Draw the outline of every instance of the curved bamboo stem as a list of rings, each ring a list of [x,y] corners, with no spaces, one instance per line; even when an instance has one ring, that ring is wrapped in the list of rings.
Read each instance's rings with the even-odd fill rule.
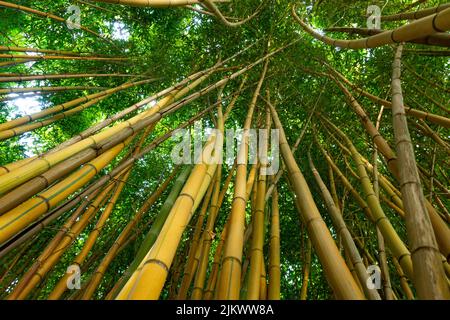
[[[408,20],[413,20],[422,18],[430,15],[436,13],[443,11],[445,9],[450,7],[450,4],[446,3],[447,4],[442,4],[435,7],[425,9],[413,12],[402,13],[391,15],[381,16],[381,21],[387,21]]]
[[[322,35],[309,26],[298,17],[295,10],[295,4],[292,7],[292,15],[305,31],[315,38],[331,46],[352,49],[362,49],[379,47],[384,45],[410,41],[419,38],[423,38],[437,32],[444,32],[450,29],[450,8],[445,9],[435,14],[430,15],[393,30],[388,30],[373,36],[357,40],[341,40],[335,39]]]

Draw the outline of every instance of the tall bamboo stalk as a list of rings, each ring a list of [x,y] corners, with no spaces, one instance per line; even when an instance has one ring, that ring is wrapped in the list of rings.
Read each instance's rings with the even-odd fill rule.
[[[303,221],[307,227],[309,235],[319,259],[324,267],[325,273],[330,285],[338,298],[345,299],[364,299],[364,296],[357,285],[339,252],[333,239],[316,206],[309,188],[303,175],[297,165],[288,144],[283,128],[276,111],[269,101],[266,101],[269,105],[275,126],[279,131],[280,147],[281,153],[288,169],[289,179],[295,191],[297,201]]]
[[[269,271],[269,276],[268,297],[266,297],[270,300],[280,300],[280,272],[281,274],[280,265],[280,229],[278,199],[278,192],[276,187],[275,187],[272,195],[271,218],[270,241]]]
[[[100,263],[89,280],[86,287],[81,295],[81,299],[90,299],[100,283],[108,267],[129,237],[130,233],[136,225],[142,218],[146,214],[148,210],[156,201],[168,186],[172,179],[174,178],[177,171],[173,170],[169,176],[157,189],[157,190],[150,195],[138,211],[121,232]]]
[[[381,299],[376,289],[369,289],[366,284],[368,283],[368,274],[364,265],[361,257],[354,242],[343,218],[336,206],[330,193],[323,181],[312,160],[310,153],[308,153],[309,163],[314,176],[321,191],[321,193],[337,231],[340,237],[343,241],[344,246],[350,258],[352,264],[355,269],[359,281],[362,285],[362,288],[368,299],[373,300],[381,300]]]
[[[406,214],[405,218],[411,250],[411,256],[414,268],[414,282],[419,298],[424,299],[450,299],[450,292],[441,262],[440,255],[431,223],[425,204],[425,200],[414,155],[414,151],[409,132],[403,104],[403,97],[400,77],[401,73],[401,58],[403,45],[399,45],[396,51],[393,66],[391,90],[392,91],[393,125],[396,144],[396,149],[399,161],[402,165],[399,168],[399,179],[403,202]]]
[[[265,206],[266,184],[267,152],[268,134],[263,141],[260,141],[259,149],[260,161],[260,171],[258,176],[257,191],[257,195],[255,201],[255,208],[252,213],[252,225],[253,229],[250,256],[250,268],[249,273],[247,299],[250,300],[258,300],[260,297],[260,282],[262,262],[264,258],[263,256],[264,234]],[[270,128],[271,124],[270,112],[267,107],[266,114],[266,129]]]
[[[230,224],[228,228],[222,261],[222,268],[219,279],[218,294],[218,299],[238,299],[240,290],[241,269],[242,257],[246,201],[246,186],[248,147],[248,131],[250,128],[255,107],[268,67],[269,60],[267,59],[265,63],[258,83],[249,106],[243,129],[244,131],[241,144],[238,150],[237,166],[236,173],[234,194],[230,216]]]

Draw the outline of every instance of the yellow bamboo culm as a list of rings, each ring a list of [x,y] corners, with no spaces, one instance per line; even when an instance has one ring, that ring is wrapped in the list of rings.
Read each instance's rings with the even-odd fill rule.
[[[210,246],[214,236],[214,228],[219,210],[229,183],[231,180],[231,174],[234,170],[234,165],[232,170],[224,185],[224,188],[221,192],[220,187],[222,173],[221,166],[217,171],[215,178],[214,192],[212,196],[210,210],[204,231],[203,232],[201,238],[201,242],[198,249],[199,253],[199,261],[194,283],[194,286],[191,297],[194,300],[200,300],[203,296],[207,270],[209,259]],[[217,128],[223,136],[224,133],[224,126],[225,118],[223,114],[221,102],[222,87],[219,94],[217,113]],[[229,112],[233,106],[232,106],[228,108]]]
[[[0,245],[50,209],[54,207],[61,201],[88,182],[103,168],[113,159],[115,158],[129,141],[125,141],[112,148],[88,163],[67,178],[51,187],[51,188],[39,194],[39,196],[33,198],[0,216]]]
[[[81,266],[91,250],[95,243],[108,218],[112,212],[119,197],[126,184],[131,173],[131,167],[129,167],[124,175],[119,180],[113,194],[109,200],[101,216],[97,222],[94,228],[90,233],[84,244],[82,249],[78,255],[77,255],[72,263]],[[66,273],[55,286],[48,298],[50,300],[58,299],[67,289],[67,281],[71,274]],[[133,151],[133,155],[136,155],[140,150],[145,140],[154,129],[154,125],[150,125],[142,135],[137,145]]]
[[[264,237],[265,205],[267,162],[267,153],[268,135],[260,141],[259,149],[260,159],[260,171],[258,176],[257,189],[257,193],[255,203],[255,208],[253,212],[252,224],[253,230],[250,255],[251,255],[250,264],[247,294],[247,300],[258,300],[260,297],[260,290],[262,267],[262,261],[264,261],[263,253]],[[270,128],[271,121],[270,112],[267,107],[266,114],[266,128]]]
[[[270,239],[270,246],[269,269],[269,274],[268,297],[269,300],[280,300],[280,244],[280,226],[279,217],[278,194],[276,185],[273,190],[272,197],[272,201]]]
[[[150,251],[119,294],[116,299],[120,300],[125,299],[147,299],[151,300],[159,298],[183,232],[190,220],[195,200],[200,191],[201,187],[205,180],[209,181],[203,192],[203,195],[209,185],[217,167],[218,160],[222,156],[223,140],[223,136],[214,132],[205,144],[199,163],[195,165],[190,176],[175,203],[158,237]]]
[[[73,221],[68,221],[64,229],[65,231],[58,233],[40,256],[37,261],[28,272],[21,280],[12,293],[8,297],[9,300],[18,299],[26,299],[27,297],[49,271],[58,261],[61,256],[75,238],[86,226],[92,217],[95,215],[106,200],[108,195],[115,185],[116,184],[110,184],[97,196],[77,222]]]
[[[246,186],[248,147],[248,131],[250,128],[255,107],[268,67],[268,58],[263,68],[259,81],[252,98],[244,125],[244,134],[238,152],[234,194],[230,216],[230,222],[227,233],[227,237],[224,248],[224,252],[222,260],[222,269],[220,273],[218,292],[218,299],[238,299],[240,292],[241,269],[243,244],[246,198]]]

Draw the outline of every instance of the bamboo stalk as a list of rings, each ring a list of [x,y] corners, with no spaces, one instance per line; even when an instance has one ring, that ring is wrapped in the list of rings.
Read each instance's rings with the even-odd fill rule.
[[[278,192],[275,186],[272,196],[272,201],[270,239],[270,245],[269,268],[269,274],[268,299],[271,300],[280,300],[280,277],[281,272],[280,265],[280,226],[279,217],[278,196]]]
[[[450,7],[450,4],[446,3],[447,4],[442,4],[435,7],[425,9],[412,12],[402,13],[391,15],[387,15],[381,16],[381,21],[387,21],[408,20],[413,20],[422,18],[432,14],[437,13],[444,10],[445,9]]]
[[[80,298],[84,300],[87,300],[91,298],[101,281],[108,267],[129,237],[130,233],[136,225],[142,218],[145,214],[161,195],[168,186],[172,179],[174,178],[177,171],[174,169],[167,179],[151,194],[138,211],[121,232],[112,245],[92,275],[87,285]]]
[[[195,4],[200,4],[205,0],[95,0],[100,2],[117,4],[124,5],[143,7],[165,8],[172,7],[177,7]],[[215,0],[212,2],[227,2],[227,0]]]
[[[16,88],[8,88],[0,89],[0,94],[6,94],[11,93],[15,94],[31,92],[56,92],[74,90],[103,90],[107,89],[103,87],[81,86],[53,86],[49,87],[38,87]],[[0,98],[1,101],[7,101],[5,100],[9,97],[3,98],[4,97]],[[11,100],[13,99],[12,97]]]
[[[237,165],[235,183],[235,187],[230,218],[230,224],[227,230],[227,238],[225,243],[222,261],[222,269],[220,275],[218,289],[218,299],[238,299],[240,290],[241,267],[243,244],[244,228],[246,199],[246,185],[248,146],[248,131],[250,128],[255,107],[268,67],[269,59],[266,59],[265,63],[256,88],[249,106],[243,129],[244,131],[241,143],[238,150]]]
[[[74,173],[64,180],[58,183],[49,189],[39,194],[39,196],[29,200],[0,216],[0,244],[3,243],[12,236],[55,206],[69,195],[84,185],[89,181],[116,156],[118,155],[128,142],[128,141],[116,146],[102,154]]]
[[[52,14],[44,12],[24,6],[4,1],[0,1],[0,6],[8,8],[15,9],[25,12],[37,15],[42,17],[49,18],[56,21],[64,23],[66,23],[66,19],[60,17]],[[99,34],[83,26],[80,26],[80,29],[97,37],[103,40],[108,40],[104,38]]]
[[[280,147],[282,155],[288,169],[289,177],[297,197],[296,201],[299,205],[301,216],[308,230],[309,235],[319,259],[323,265],[326,276],[337,297],[343,299],[364,299],[364,296],[357,285],[343,259],[340,255],[335,243],[314,202],[312,195],[306,182],[291,152],[282,126],[276,111],[270,102],[266,101],[270,108],[275,126],[279,131]]]
[[[358,49],[373,48],[389,44],[404,42],[425,37],[437,32],[444,32],[450,29],[450,8],[447,8],[439,12],[414,21],[406,25],[392,30],[388,30],[373,36],[356,40],[344,40],[334,39],[320,34],[300,19],[296,13],[295,6],[294,4],[292,7],[292,14],[294,18],[301,26],[305,31],[318,40],[335,47],[340,47],[350,49]]]
[[[365,268],[360,255],[343,218],[335,204],[331,195],[331,194],[325,185],[313,163],[310,153],[308,151],[308,157],[310,166],[317,183],[321,191],[321,193],[337,231],[340,237],[343,241],[344,246],[350,258],[352,264],[355,269],[359,281],[362,285],[362,288],[368,299],[373,300],[381,300],[381,299],[376,289],[370,289],[367,287],[368,279],[368,274]]]
[[[0,138],[3,139],[7,138],[10,136],[14,136],[14,131],[13,129],[30,122],[61,111],[65,111],[70,109],[78,104],[87,102],[93,99],[99,98],[127,89],[131,87],[148,83],[155,80],[153,79],[141,80],[143,81],[125,83],[117,87],[110,89],[105,90],[101,92],[78,98],[70,101],[44,110],[30,115],[28,115],[0,124]],[[9,135],[9,130],[11,132]]]
[[[9,74],[0,74],[0,82],[21,82],[37,80],[65,79],[87,78],[94,77],[135,77],[137,75],[116,73],[110,74],[57,74],[35,75],[31,75]]]
[[[266,183],[267,155],[268,135],[261,141],[259,147],[260,163],[260,169],[257,186],[257,193],[255,201],[255,208],[252,214],[252,224],[253,230],[250,254],[250,268],[249,273],[247,299],[250,300],[257,300],[260,298],[261,270],[263,258],[264,230],[265,208]],[[266,114],[266,129],[269,129],[271,125],[271,119],[269,111],[267,107]]]
[[[187,262],[186,262],[180,287],[177,297],[178,300],[186,300],[187,294],[193,279],[200,263],[201,245],[199,242],[201,241],[202,231],[204,220],[213,192],[215,185],[214,183],[211,183],[209,187],[206,195],[203,201],[203,204],[199,216],[197,220],[189,249]]]
[[[396,149],[401,166],[399,166],[399,176],[400,188],[406,213],[405,218],[411,250],[411,256],[414,268],[414,282],[419,298],[424,299],[450,299],[450,291],[446,282],[446,277],[442,265],[440,254],[426,206],[415,159],[414,152],[405,116],[401,83],[400,77],[401,73],[401,58],[403,45],[397,47],[393,65],[391,90],[392,92],[392,106],[394,134],[396,143]]]
[[[305,256],[304,254],[305,260],[303,266],[303,272],[301,289],[300,294],[300,300],[307,300],[308,287],[310,274],[311,264],[311,242],[309,238],[308,238],[306,242],[306,247]]]
[[[170,211],[191,171],[191,166],[186,166],[175,181],[170,193],[166,199],[159,212],[155,218],[150,229],[141,244],[138,251],[135,255],[134,259],[118,282],[117,288],[111,293],[111,297],[116,297],[120,291],[139,265],[156,240],[165,222]]]
[[[409,43],[413,43],[429,45],[448,47],[450,44],[450,36],[442,31],[438,33],[434,33],[422,38],[417,38],[412,40],[406,41]],[[359,28],[337,27],[329,28],[324,31],[338,32],[344,32],[349,34],[368,35],[376,35],[384,32],[384,30],[379,29]]]
[[[55,50],[36,48],[27,47],[9,46],[0,46],[0,51],[5,51],[26,52],[33,52],[46,53],[64,55],[79,56],[84,55],[99,56],[101,55],[97,55],[85,52],[79,52],[60,50]]]
[[[68,60],[91,61],[107,61],[118,62],[127,61],[131,58],[121,57],[108,57],[86,56],[69,56],[47,55],[33,55],[27,54],[23,55],[19,54],[0,54],[0,58],[20,59],[24,59],[28,61],[43,60]],[[0,1],[0,6],[2,6],[2,1]]]

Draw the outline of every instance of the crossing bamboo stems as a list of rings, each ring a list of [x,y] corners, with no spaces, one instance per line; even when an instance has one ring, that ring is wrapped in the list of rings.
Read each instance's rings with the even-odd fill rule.
[[[32,179],[11,191],[0,198],[0,215],[14,208],[37,193],[43,190],[62,177],[70,173],[81,165],[93,159],[97,156],[97,152],[92,149],[87,149],[64,161],[42,174]]]
[[[167,179],[158,187],[156,191],[151,194],[138,211],[121,232],[112,245],[94,272],[81,295],[81,299],[86,300],[92,297],[101,281],[108,267],[129,237],[130,233],[150,208],[158,199],[170,183],[175,176],[177,171],[174,169]]]
[[[8,297],[9,300],[22,299],[26,299],[31,292],[32,289],[36,287],[49,270],[57,261],[68,246],[68,244],[74,240],[77,235],[86,225],[93,216],[100,208],[103,203],[107,200],[107,197],[114,186],[114,183],[103,190],[94,200],[89,206],[82,216],[78,219],[77,213],[79,214],[78,209],[68,220],[44,250],[33,265],[23,277],[14,290]]]
[[[163,287],[183,232],[186,226],[189,222],[193,214],[192,210],[194,206],[199,204],[205,193],[214,174],[217,167],[218,160],[222,157],[223,139],[223,135],[214,131],[205,145],[199,161],[194,167],[192,172],[175,203],[155,243],[133,275],[119,294],[117,299],[157,299]],[[170,237],[171,241],[167,241]]]
[[[8,8],[15,9],[25,12],[29,13],[54,20],[59,22],[66,23],[66,19],[63,18],[50,13],[43,12],[38,10],[8,2],[4,1],[0,1],[0,6]],[[99,34],[83,26],[80,26],[80,29],[99,38],[103,40],[110,41]]]
[[[313,198],[306,181],[296,163],[288,144],[283,128],[276,111],[269,101],[266,101],[270,108],[275,127],[279,130],[280,150],[287,167],[290,181],[297,197],[296,201],[299,206],[301,216],[303,221],[307,227],[309,236],[317,254],[324,268],[328,282],[339,299],[365,299],[363,294],[354,280],[344,260],[341,256],[335,243],[314,202]]]
[[[379,262],[382,276],[384,296],[386,300],[394,300],[394,295],[391,284],[389,270],[387,262],[387,258],[385,249],[385,245],[383,235],[377,227],[377,237],[379,257]],[[373,182],[375,194],[379,199],[379,182],[378,163],[377,165],[378,157],[378,151],[375,143],[373,146],[374,150],[373,155]],[[378,131],[380,126],[382,115],[383,115],[384,107],[382,106],[378,114],[376,124],[376,128]]]
[[[2,139],[4,139],[15,135],[13,129],[30,122],[41,119],[46,116],[59,112],[68,110],[79,104],[87,102],[93,99],[102,97],[127,89],[131,87],[149,83],[155,80],[153,79],[148,79],[140,81],[125,83],[117,87],[110,89],[105,90],[101,92],[88,95],[83,97],[77,98],[68,102],[55,106],[36,113],[24,116],[10,121],[0,124],[0,132]],[[8,136],[6,133],[8,129],[11,131],[11,135]]]
[[[254,43],[237,53],[203,72],[199,73],[201,76],[193,81],[193,83],[183,88],[172,93],[161,100],[149,110],[144,112],[128,120],[109,129],[92,136],[87,139],[78,137],[74,138],[76,142],[70,141],[69,146],[61,149],[59,148],[29,164],[20,168],[24,175],[18,175],[14,172],[9,172],[0,178],[0,194],[22,183],[47,170],[48,168],[70,156],[90,146],[97,144],[102,140],[109,138],[119,132],[131,131],[130,134],[137,130],[133,126],[141,128],[149,125],[154,122],[159,120],[165,113],[169,113],[177,110],[177,105],[163,113],[158,112],[170,102],[184,95],[198,85],[210,75],[219,66],[225,62],[230,60],[252,47]],[[261,58],[230,76],[199,92],[199,96],[206,91],[209,91],[221,86],[230,80],[235,78],[262,62],[267,58],[279,52],[296,43],[296,40],[286,45],[279,48]],[[181,103],[178,107],[179,109],[183,104]],[[154,115],[151,117],[147,116]]]
[[[37,197],[30,199],[17,207],[3,214],[0,218],[0,243],[3,243],[12,236],[55,206],[69,195],[87,183],[103,168],[115,157],[116,157],[129,141],[125,141],[102,154],[62,181],[53,186],[49,189],[41,193]]]
[[[196,223],[190,247],[189,248],[188,256],[183,275],[179,291],[177,297],[178,300],[186,300],[190,286],[200,263],[201,246],[201,242],[202,230],[204,223],[204,219],[208,209],[209,203],[213,194],[213,190],[215,190],[215,185],[213,182],[209,187],[206,195],[203,201],[202,207]]]
[[[72,115],[82,111],[96,104],[104,99],[108,98],[112,94],[108,94],[91,100],[90,101],[79,106],[63,112],[57,114],[49,118],[24,125],[21,125],[8,130],[2,131],[0,133],[0,141],[6,139],[23,134],[23,133],[47,126],[59,120],[64,119]]]
[[[334,39],[320,34],[300,19],[296,13],[295,4],[292,7],[292,14],[294,18],[301,26],[305,31],[318,40],[335,47],[340,47],[350,49],[358,49],[373,48],[389,44],[401,42],[405,42],[419,38],[422,38],[437,32],[444,32],[450,29],[450,8],[447,8],[437,13],[429,15],[398,28],[392,30],[388,30],[379,34],[369,37],[357,40],[344,40]]]
[[[368,274],[362,260],[360,255],[343,218],[340,212],[336,206],[330,193],[323,181],[312,160],[310,153],[308,151],[308,157],[310,166],[316,181],[321,191],[321,194],[324,200],[336,229],[336,230],[343,242],[345,248],[350,258],[352,264],[355,269],[359,282],[362,284],[362,288],[368,299],[373,300],[381,300],[381,299],[376,289],[369,289],[366,285],[368,281]]]
[[[137,110],[138,110],[149,104],[150,102],[155,101],[160,98],[175,91],[180,89],[190,81],[198,79],[201,76],[207,73],[211,69],[207,69],[207,70],[195,73],[187,77],[181,81],[176,84],[157,93],[147,98],[146,98],[135,104],[98,123],[75,136],[51,150],[50,152],[54,152],[60,150],[77,142],[84,139],[114,122]]]
[[[214,237],[214,227],[216,222],[220,207],[224,198],[227,189],[231,180],[231,176],[234,171],[235,165],[233,166],[222,190],[220,190],[220,186],[222,174],[222,170],[221,165],[218,169],[215,179],[215,185],[214,192],[211,199],[210,213],[209,213],[205,228],[200,239],[201,241],[199,248],[200,256],[198,268],[195,277],[194,286],[191,298],[194,300],[200,300],[203,296],[210,250],[211,244]],[[221,96],[222,92],[220,91],[219,93],[217,113],[217,129],[224,135],[224,128],[225,118],[223,114],[221,102],[222,97]],[[227,109],[230,113],[235,102],[231,101]],[[241,83],[241,87],[243,83],[245,79]]]
[[[117,286],[113,292],[111,292],[111,297],[116,297],[127,281],[137,268],[154,243],[161,230],[168,215],[192,169],[192,166],[186,166],[178,176],[173,185],[171,191],[154,220],[151,227],[139,248],[132,262],[119,281]]]
[[[224,243],[226,238],[227,223],[226,223],[221,233],[219,242],[216,248],[213,261],[212,263],[211,270],[203,297],[203,300],[211,300],[214,298],[214,294],[216,286],[219,276],[219,271],[221,258],[223,250]]]
[[[347,97],[351,105],[353,106],[360,117],[366,130],[370,135],[380,152],[386,160],[390,171],[397,180],[399,179],[399,171],[396,156],[394,152],[383,137],[374,126],[363,109],[357,102],[351,94],[347,96]],[[433,227],[440,250],[447,259],[450,259],[450,231],[429,201],[425,200],[426,207]],[[389,102],[386,104],[380,101],[386,101],[369,94],[367,97],[371,99],[375,97],[380,103],[386,107],[391,107],[392,103]],[[427,117],[429,113],[418,111]],[[345,91],[349,91],[341,84],[340,87]],[[445,119],[450,120],[444,117],[436,116]],[[336,71],[333,72],[338,75]],[[339,77],[343,80],[345,78]],[[450,125],[449,121],[448,125]]]
[[[311,120],[319,101],[322,94],[324,90],[322,90],[318,97],[312,110],[303,126],[302,130],[299,136],[294,144],[291,149],[291,150],[294,155],[296,151],[301,143],[306,132],[309,126]],[[265,200],[268,201],[275,187],[281,178],[286,169],[284,162],[283,161],[281,169],[279,170],[274,178],[271,182],[267,189]]]
[[[72,262],[71,265],[75,264],[81,266],[94,245],[100,233],[112,211],[118,198],[120,195],[131,172],[131,168],[121,179],[118,183],[116,188],[113,194],[107,203],[106,207],[96,224],[93,230],[89,235],[82,249]],[[63,277],[57,283],[48,297],[48,300],[55,300],[60,298],[63,293],[67,290],[67,281],[71,275],[66,272]]]
[[[392,252],[398,259],[403,269],[411,280],[413,276],[413,268],[411,259],[411,255],[408,249],[400,238],[387,217],[386,217],[377,197],[374,192],[372,184],[366,170],[361,156],[347,136],[338,128],[326,118],[322,117],[322,118],[327,124],[330,127],[344,140],[350,151],[357,168],[357,172],[367,203],[369,206],[376,226],[380,229]]]
[[[217,17],[223,24],[229,27],[235,27],[240,26],[249,21],[259,14],[263,6],[264,2],[261,3],[254,11],[251,15],[246,18],[236,22],[231,22],[225,17],[223,15],[216,5],[215,5],[213,0],[199,0],[200,3],[210,10],[213,15]]]
[[[406,63],[403,63],[403,64],[409,72],[410,72],[418,79],[422,80],[427,83],[434,87],[439,89],[445,92],[449,93],[450,92],[450,88],[446,88],[432,81],[426,77],[423,76],[416,72],[413,67]]]
[[[189,250],[189,254],[177,299],[186,299],[187,295],[187,292],[192,281],[194,278],[194,287],[192,291],[192,299],[200,299],[203,293],[203,286],[206,275],[206,268],[208,260],[204,259],[209,257],[205,252],[207,244],[204,243],[204,238],[211,235],[215,221],[218,207],[217,206],[217,202],[219,197],[221,174],[221,167],[219,167],[215,177],[214,183],[210,185],[211,193],[205,200],[206,201],[205,206],[201,209],[207,210],[209,201],[211,200],[211,205],[204,232],[201,229],[202,225],[199,225],[200,220],[198,220],[194,233],[192,243]],[[216,126],[223,136],[224,133],[224,119],[222,111],[222,101],[221,97],[225,84],[219,89],[217,105],[217,117]]]
[[[415,109],[405,105],[406,113],[411,115],[419,119],[423,119],[447,128],[450,127],[450,119],[445,117]],[[378,103],[388,108],[392,108],[392,102],[388,101],[371,94],[368,92],[360,88],[351,82],[340,73],[335,70],[335,69],[328,65],[332,73],[341,79],[345,83],[358,92],[371,100],[376,103]],[[348,90],[333,77],[331,77],[338,85],[351,102],[350,104],[355,107],[359,105],[362,110],[362,108],[352,95],[350,94]]]
[[[107,220],[112,212],[118,199],[122,192],[122,191],[126,184],[131,173],[132,167],[130,167],[117,182],[117,186],[107,204],[98,221],[86,240],[81,251],[74,259],[73,264],[81,266],[94,245]],[[67,280],[69,279],[70,275],[66,273],[60,280],[53,289],[48,298],[51,300],[57,299],[67,290]],[[145,140],[155,127],[153,126],[148,127],[142,135],[138,143],[133,151],[133,155],[136,155],[140,150]]]
[[[15,170],[9,172],[0,177],[0,194],[5,192],[47,170],[58,163],[79,152],[89,147],[97,145],[102,142],[107,142],[113,137],[123,139],[135,133],[135,129],[131,127],[140,121],[152,116],[157,116],[155,120],[147,122],[140,122],[141,129],[160,119],[162,116],[158,112],[165,106],[174,100],[185,94],[198,85],[210,75],[208,74],[201,77],[188,86],[164,98],[157,103],[150,109],[135,116],[113,127],[98,133],[87,138],[79,141],[65,148],[46,155],[31,162]],[[120,136],[119,133],[125,133]]]
[[[241,143],[238,150],[237,165],[235,183],[235,187],[230,218],[230,224],[228,228],[222,261],[222,268],[219,279],[218,294],[219,299],[239,299],[243,243],[245,215],[246,199],[246,192],[247,160],[248,154],[248,131],[250,128],[255,107],[268,67],[269,59],[266,59],[265,63],[258,83],[249,106],[243,129],[244,131]]]
[[[392,260],[399,276],[400,278],[400,283],[403,291],[407,298],[407,299],[411,300],[415,300],[414,295],[408,283],[407,277],[404,273],[398,261],[395,257],[392,257]]]
[[[399,45],[396,51],[393,66],[391,87],[392,97],[392,108],[394,133],[396,144],[396,149],[399,162],[403,164],[398,167],[399,171],[399,180],[405,212],[405,218],[414,271],[413,277],[418,296],[422,299],[450,299],[450,291],[446,279],[440,258],[440,254],[426,206],[414,154],[414,151],[409,132],[403,104],[403,97],[400,77],[401,73],[401,58],[403,45]]]
[[[206,275],[206,268],[209,258],[209,255],[205,255],[204,240],[204,232],[212,232],[208,228],[211,223],[211,218],[213,211],[213,205],[216,206],[217,201],[218,197],[218,193],[220,190],[220,181],[219,172],[217,172],[215,178],[214,183],[211,183],[210,187],[211,192],[210,197],[205,197],[205,201],[208,200],[205,208],[208,208],[208,204],[211,200],[211,204],[205,229],[202,233],[202,227],[198,228],[199,232],[194,247],[194,241],[192,244],[193,254],[195,261],[195,266],[192,267],[190,271],[190,278],[189,285],[193,280],[193,287],[191,295],[191,300],[200,300],[203,294],[203,286]],[[185,299],[186,295],[183,297],[179,295],[177,299]],[[183,281],[182,283],[182,289],[183,287]],[[207,260],[204,257],[208,258]],[[181,294],[181,288],[180,291]]]

